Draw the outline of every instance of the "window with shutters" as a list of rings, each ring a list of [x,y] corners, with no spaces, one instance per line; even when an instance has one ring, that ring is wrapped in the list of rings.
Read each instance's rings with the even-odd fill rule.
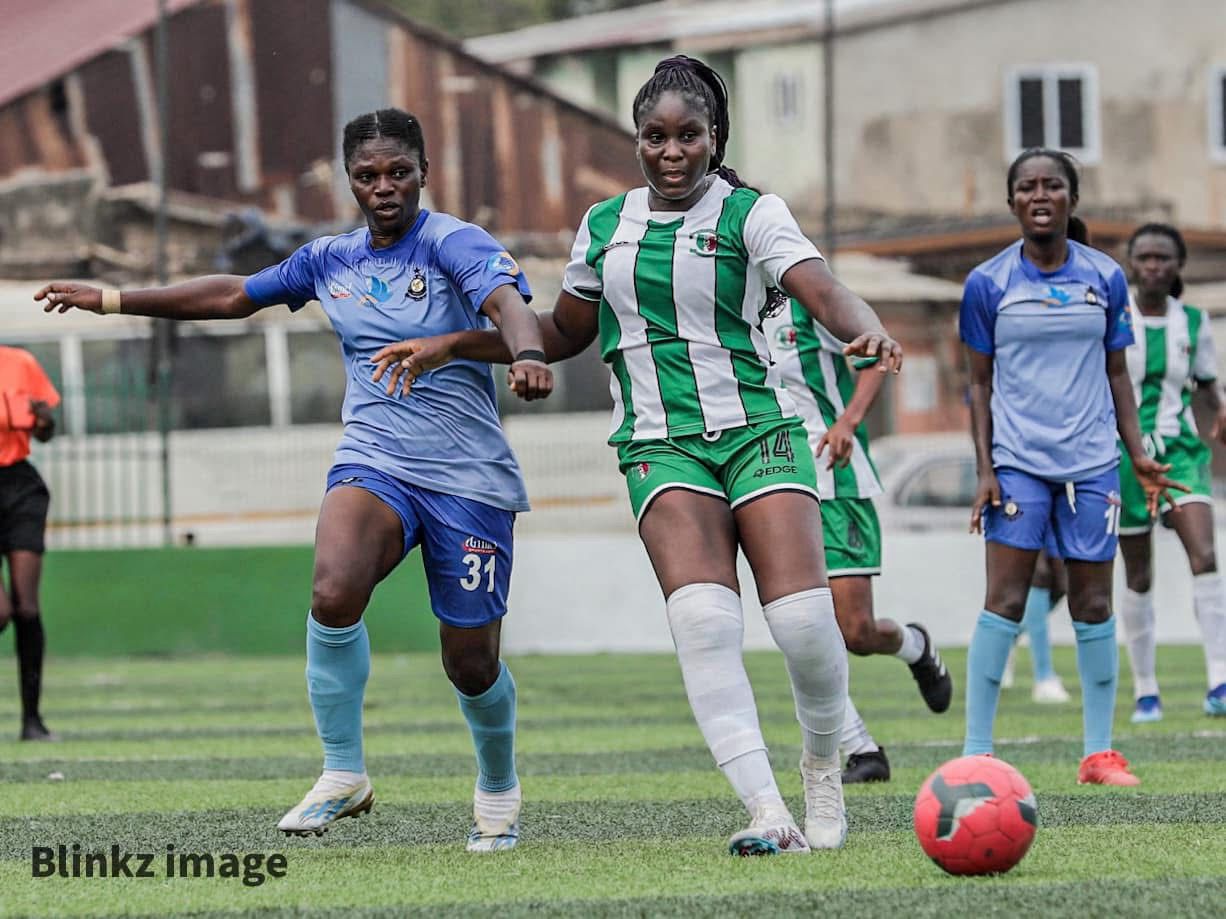
[[[1019,68],[1007,73],[1005,89],[1005,120],[1006,159],[1011,161],[1023,149],[1041,146],[1066,150],[1087,165],[1097,162],[1101,154],[1099,138],[1097,76],[1093,65],[1067,64]]]

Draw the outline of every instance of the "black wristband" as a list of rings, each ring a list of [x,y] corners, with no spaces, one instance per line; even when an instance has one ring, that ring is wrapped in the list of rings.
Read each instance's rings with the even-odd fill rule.
[[[514,356],[512,363],[529,360],[542,363],[546,363],[546,355],[542,350],[532,349],[524,349]]]

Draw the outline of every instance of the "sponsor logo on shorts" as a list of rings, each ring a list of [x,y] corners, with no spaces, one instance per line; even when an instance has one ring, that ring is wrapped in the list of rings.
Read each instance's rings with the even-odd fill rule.
[[[796,465],[777,465],[758,468],[753,474],[755,478],[760,478],[773,475],[790,474],[795,474],[799,471]]]
[[[496,554],[497,548],[495,543],[472,536],[468,536],[462,544],[462,549],[466,552],[479,554],[490,555]]]
[[[487,266],[489,270],[508,274],[513,277],[518,275],[520,270],[518,265],[513,257],[507,251],[502,251],[491,256],[488,261]]]
[[[717,231],[708,228],[697,230],[693,235],[693,244],[690,253],[708,258],[714,256],[718,251],[719,237]]]
[[[361,481],[361,477],[357,476],[348,476],[336,482],[339,485],[347,485],[356,482]]]
[[[413,270],[413,275],[408,285],[406,292],[406,296],[412,299],[417,300],[424,298],[427,292],[427,284],[422,270],[418,267],[414,265]]]
[[[334,299],[339,300],[351,298],[352,294],[341,282],[334,280],[329,283],[329,295]]]
[[[633,467],[633,472],[638,478],[640,482],[646,479],[650,473],[651,469],[650,464],[646,462],[640,462]]]
[[[1023,512],[1017,503],[1011,500],[1007,500],[1004,505],[1003,512],[1006,519],[1012,521],[1018,519],[1024,515]]]

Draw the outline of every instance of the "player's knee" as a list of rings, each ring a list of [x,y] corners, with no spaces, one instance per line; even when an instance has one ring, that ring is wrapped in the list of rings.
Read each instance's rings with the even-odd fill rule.
[[[21,604],[14,607],[13,612],[13,616],[24,621],[31,621],[40,617],[40,609],[39,605]]]
[[[316,574],[312,588],[312,613],[315,619],[323,625],[334,628],[342,628],[356,623],[360,618],[366,604],[367,596],[356,590],[352,582],[345,578],[326,574]]]
[[[1216,554],[1213,548],[1198,547],[1187,554],[1192,575],[1198,575],[1216,572],[1217,568]]]
[[[878,652],[879,638],[875,622],[870,617],[863,617],[850,622],[843,631],[845,643],[849,652],[861,656],[866,656]]]
[[[479,695],[491,687],[498,678],[500,670],[498,655],[483,649],[469,647],[457,652],[444,649],[442,657],[445,672],[449,680],[458,691],[469,696]]]
[[[1128,589],[1138,593],[1148,593],[1152,588],[1152,573],[1148,568],[1145,570],[1132,571],[1126,572],[1125,578]]]
[[[1070,602],[1070,610],[1073,620],[1089,624],[1096,624],[1104,622],[1111,617],[1111,607],[1109,594],[1095,594],[1078,598],[1076,603]]]

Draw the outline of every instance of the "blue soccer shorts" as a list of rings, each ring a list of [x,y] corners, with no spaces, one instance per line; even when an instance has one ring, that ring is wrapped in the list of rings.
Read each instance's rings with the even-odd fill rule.
[[[998,507],[987,506],[984,513],[984,534],[986,540],[1022,549],[1045,549],[1050,556],[1075,561],[1102,562],[1113,560],[1117,551],[1121,505],[1118,467],[1091,478],[1073,483],[1052,482],[1012,468],[996,469],[1002,504]]]
[[[467,498],[436,492],[399,480],[370,467],[357,464],[339,464],[328,471],[327,490],[340,485],[362,488],[379,498],[399,515],[404,529],[404,555],[420,544],[433,613],[442,623],[462,628],[478,628],[501,618],[506,612],[513,557],[513,527],[516,513]]]

